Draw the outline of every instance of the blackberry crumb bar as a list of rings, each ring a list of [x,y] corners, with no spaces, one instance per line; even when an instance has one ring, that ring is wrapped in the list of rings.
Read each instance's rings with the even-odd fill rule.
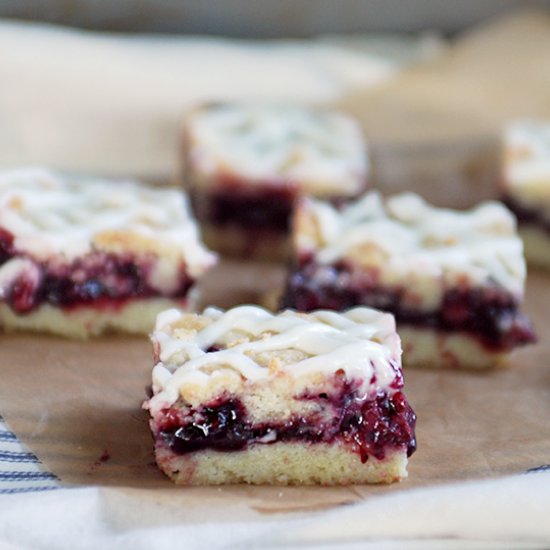
[[[62,177],[41,169],[21,169],[0,174],[0,325],[7,330],[18,329],[40,331],[71,337],[83,338],[112,330],[133,333],[147,333],[152,330],[157,313],[169,307],[192,307],[194,281],[215,262],[215,256],[201,245],[194,222],[188,212],[186,198],[180,190],[151,188],[131,182],[89,180]]]
[[[366,146],[359,125],[345,114],[280,104],[239,104],[223,103],[204,106],[191,111],[184,121],[184,159],[186,179],[195,214],[201,226],[205,241],[209,246],[228,255],[269,259],[280,259],[287,256],[291,218],[297,197],[303,194],[339,201],[359,196],[366,187],[368,166]]]
[[[307,311],[318,309],[344,310],[361,304],[394,313],[403,346],[405,365],[421,365],[482,368],[494,365],[512,349],[536,340],[531,325],[519,309],[523,299],[525,270],[521,241],[516,233],[515,220],[509,211],[498,202],[485,203],[470,211],[456,211],[432,207],[417,195],[407,193],[385,199],[373,192],[340,210],[320,201],[305,198],[297,212],[294,238],[295,262],[281,300],[281,307]]]
[[[550,122],[534,121],[516,121],[507,128],[504,138],[503,167],[503,200],[516,216],[518,220],[520,234],[524,242],[526,258],[529,264],[550,269]]]
[[[400,362],[401,350],[393,316],[366,308],[356,308],[344,313],[318,311],[307,314],[286,311],[275,315],[257,306],[240,306],[225,312],[210,307],[198,316],[171,309],[160,314],[152,337],[156,363],[153,372],[153,397],[143,405],[150,411],[158,467],[177,484],[189,485],[243,483],[260,484],[324,484],[389,483],[407,477],[407,458],[416,448],[414,429],[416,418],[403,393],[403,380]]]

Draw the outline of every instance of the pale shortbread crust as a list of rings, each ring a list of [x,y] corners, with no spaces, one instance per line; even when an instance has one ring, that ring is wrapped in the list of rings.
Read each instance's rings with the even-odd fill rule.
[[[508,353],[491,351],[467,333],[438,331],[430,328],[416,327],[405,325],[398,325],[398,332],[401,338],[403,349],[403,364],[405,368],[412,367],[460,368],[481,369],[489,368],[504,363]]]
[[[6,331],[18,330],[47,333],[70,338],[79,338],[84,339],[112,332],[120,332],[134,334],[148,334],[153,329],[158,313],[170,307],[182,307],[182,301],[164,298],[135,299],[122,306],[100,310],[92,306],[80,306],[74,309],[66,310],[46,304],[41,305],[30,313],[23,315],[16,315],[8,305],[0,303],[0,325]],[[195,300],[192,300],[187,307],[191,308]]]
[[[289,236],[283,233],[279,234],[256,231],[242,227],[227,225],[217,226],[202,222],[201,227],[202,240],[209,249],[215,250],[221,254],[232,257],[245,259],[263,260],[271,262],[281,262],[287,260],[290,256],[290,243]]]
[[[177,485],[215,485],[239,483],[281,485],[339,485],[383,483],[391,483],[407,477],[407,465],[408,461],[405,450],[388,452],[382,461],[370,456],[366,463],[362,463],[358,453],[341,444],[278,442],[270,444],[251,444],[246,450],[233,452],[201,451],[186,455],[176,455],[168,449],[156,447],[156,455],[159,466]]]

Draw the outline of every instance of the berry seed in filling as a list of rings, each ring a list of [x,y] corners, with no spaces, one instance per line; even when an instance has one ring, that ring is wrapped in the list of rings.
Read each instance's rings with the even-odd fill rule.
[[[157,464],[177,484],[255,483],[260,484],[337,484],[391,482],[405,477],[407,460],[416,448],[414,429],[416,417],[404,395],[400,358],[401,350],[393,317],[368,308],[356,308],[341,314],[324,310],[305,314],[287,311],[274,315],[257,306],[240,306],[225,312],[210,307],[198,316],[171,310],[159,315],[153,338],[156,364],[153,371],[153,395],[144,405],[150,412]]]

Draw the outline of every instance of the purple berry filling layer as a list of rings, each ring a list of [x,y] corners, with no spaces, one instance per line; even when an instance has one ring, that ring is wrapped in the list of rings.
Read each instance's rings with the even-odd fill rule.
[[[440,310],[428,312],[410,308],[403,303],[404,288],[379,287],[375,279],[362,272],[357,273],[343,262],[335,265],[321,265],[307,259],[290,276],[280,305],[281,309],[292,308],[301,311],[311,311],[319,309],[345,310],[359,305],[363,305],[394,313],[397,323],[432,328],[447,332],[458,331],[466,332],[477,338],[486,347],[493,350],[503,351],[535,341],[536,337],[530,322],[518,309],[518,304],[511,295],[496,285],[482,288],[455,288],[446,290]]]
[[[541,208],[526,205],[515,199],[509,196],[505,196],[502,201],[514,214],[521,225],[529,225],[536,226],[550,235],[550,220],[547,213]]]
[[[190,196],[195,215],[199,221],[222,227],[231,225],[254,231],[269,231],[284,234],[289,234],[291,216],[296,198],[296,193],[294,187],[269,185],[251,184],[245,188],[241,185],[227,183],[213,190],[200,191],[196,190],[191,191]]]
[[[149,273],[154,264],[151,258],[138,258],[128,255],[121,256],[99,252],[94,252],[65,265],[48,264],[43,262],[35,262],[29,257],[19,253],[13,246],[13,235],[0,228],[0,265],[15,257],[19,257],[33,261],[35,268],[32,273],[24,274],[14,281],[10,288],[5,290],[4,301],[18,314],[29,313],[44,303],[52,304],[58,307],[69,308],[85,305],[93,305],[99,308],[116,305],[123,306],[129,299],[159,296],[159,292],[148,285]],[[193,282],[185,273],[183,265],[180,287],[168,297],[185,298]]]
[[[349,393],[349,385],[344,383],[342,391],[303,396],[296,399],[317,400],[325,413],[303,417],[294,417],[284,422],[255,423],[249,420],[246,409],[242,402],[236,397],[224,397],[196,409],[176,406],[166,410],[154,420],[154,432],[158,443],[166,446],[179,455],[208,449],[222,451],[243,451],[251,443],[269,444],[279,442],[333,443],[338,441],[350,446],[365,463],[369,456],[382,460],[389,449],[406,449],[408,457],[416,450],[415,428],[416,416],[402,392],[398,391],[391,395],[381,392],[366,400],[359,398],[354,390]],[[331,411],[330,415],[326,414],[327,409]]]

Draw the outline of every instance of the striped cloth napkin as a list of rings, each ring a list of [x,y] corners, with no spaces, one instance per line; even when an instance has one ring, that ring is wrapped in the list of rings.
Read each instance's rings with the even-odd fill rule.
[[[50,490],[59,488],[59,480],[55,475],[44,470],[39,460],[33,453],[28,451],[9,428],[1,416],[0,419],[0,494],[8,494]]]
[[[143,499],[144,494],[128,492],[122,488],[102,488],[96,487],[61,489],[60,480],[53,474],[44,470],[38,458],[26,449],[0,416],[0,547],[65,548],[165,548],[173,545],[173,540],[186,541],[186,548],[226,549],[231,548],[289,549],[310,548],[364,550],[383,548],[387,550],[438,548],[449,550],[460,548],[491,549],[525,548],[538,549],[550,547],[550,524],[546,517],[550,502],[550,466],[544,465],[525,474],[506,478],[405,491],[329,511],[304,514],[280,514],[275,517],[244,518],[235,520],[223,519],[228,510],[213,505],[201,523],[183,507],[161,506],[159,500]]]

